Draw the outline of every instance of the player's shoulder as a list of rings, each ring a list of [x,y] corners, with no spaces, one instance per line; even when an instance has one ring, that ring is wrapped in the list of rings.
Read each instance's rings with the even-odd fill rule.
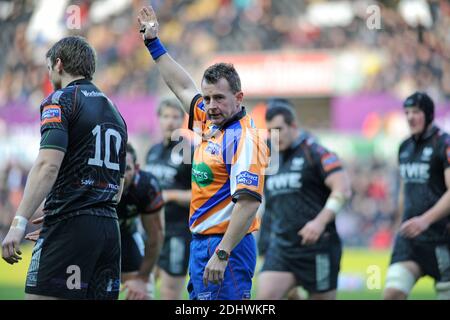
[[[50,105],[66,106],[66,107],[72,103],[74,99],[75,88],[71,87],[66,87],[55,91],[51,93],[45,98],[43,100],[41,103],[41,108]]]
[[[449,134],[440,128],[437,128],[436,136],[438,140],[439,143],[442,144],[446,145],[450,145],[450,134]]]
[[[156,177],[151,173],[147,171],[145,171],[139,170],[138,175],[139,173],[139,177],[138,186],[141,186],[145,188],[148,187],[154,187],[152,188],[158,187],[159,189],[159,183]]]
[[[302,132],[300,138],[301,142],[299,148],[303,144],[308,148],[315,154],[317,154],[320,156],[322,156],[330,153],[330,150],[329,150],[318,141],[317,138],[310,133],[305,131],[306,132]]]
[[[151,160],[153,161],[158,159],[164,148],[164,146],[162,142],[161,143],[157,143],[151,146],[147,153],[147,161]]]

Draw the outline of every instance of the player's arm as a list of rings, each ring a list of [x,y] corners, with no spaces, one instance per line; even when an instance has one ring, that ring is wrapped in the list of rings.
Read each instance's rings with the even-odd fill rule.
[[[35,162],[28,176],[22,200],[17,210],[16,216],[13,221],[10,229],[2,244],[2,256],[8,263],[12,264],[19,261],[21,253],[19,247],[20,242],[24,235],[26,224],[30,218],[36,211],[50,191],[57,178],[59,170],[65,154],[62,150],[54,149],[41,149]]]
[[[138,17],[138,21],[140,25],[140,29],[142,33],[147,46],[166,84],[182,103],[187,113],[189,113],[189,111],[192,99],[197,95],[199,91],[191,77],[182,66],[179,65],[167,52],[158,39],[158,33],[159,27],[155,12],[151,6],[140,9]]]
[[[397,209],[395,213],[394,222],[394,229],[392,230],[398,230],[399,227],[401,223],[401,220],[404,208],[404,185],[403,181],[400,181],[398,198],[397,201]]]
[[[172,201],[182,206],[189,206],[190,204],[191,199],[192,195],[191,190],[172,189],[170,190],[164,190],[163,192],[163,196],[165,203],[170,202]]]
[[[450,166],[444,172],[445,181],[447,190],[436,203],[434,206],[421,215],[410,219],[404,222],[400,227],[400,233],[404,236],[409,238],[413,238],[419,235],[424,231],[432,224],[446,217],[450,214]]]
[[[138,275],[141,278],[147,282],[159,256],[162,245],[164,238],[164,234],[162,226],[161,218],[163,209],[161,207],[157,212],[150,214],[142,214],[141,217],[142,224],[147,236],[147,240],[145,245],[145,249],[144,256]]]
[[[256,198],[244,193],[240,195],[233,209],[228,227],[222,239],[217,248],[224,250],[229,253],[234,249],[236,245],[240,242],[247,233],[256,215],[260,202]],[[213,254],[206,267],[203,277],[203,281],[206,287],[208,282],[209,281],[215,283],[219,283],[223,280],[227,262],[226,260],[220,260],[216,254]]]
[[[315,243],[319,238],[325,229],[326,225],[334,220],[336,216],[351,196],[351,186],[347,175],[344,170],[340,170],[328,175],[324,182],[327,187],[331,190],[331,192],[324,207],[316,217],[305,225],[299,232],[299,235],[302,236],[302,244],[306,245]]]

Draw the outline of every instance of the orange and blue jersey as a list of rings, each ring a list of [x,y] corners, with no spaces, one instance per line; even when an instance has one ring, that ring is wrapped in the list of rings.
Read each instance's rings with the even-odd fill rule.
[[[220,127],[214,125],[207,119],[205,107],[201,95],[196,95],[192,101],[190,111],[189,128],[198,134],[196,144],[192,167],[192,197],[191,201],[189,225],[192,233],[205,235],[218,234],[224,234],[227,229],[235,203],[242,194],[250,195],[260,201],[262,196],[264,184],[264,171],[268,163],[268,149],[263,135],[259,134],[252,120],[243,107],[240,112]],[[259,219],[255,218],[248,231],[249,233],[259,229]]]

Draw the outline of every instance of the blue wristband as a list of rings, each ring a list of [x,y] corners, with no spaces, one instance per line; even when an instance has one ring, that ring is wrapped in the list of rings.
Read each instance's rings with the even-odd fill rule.
[[[160,41],[159,38],[155,38],[150,40],[145,40],[145,44],[151,55],[153,59],[154,60],[158,59],[158,58],[168,52],[167,51],[166,49]]]

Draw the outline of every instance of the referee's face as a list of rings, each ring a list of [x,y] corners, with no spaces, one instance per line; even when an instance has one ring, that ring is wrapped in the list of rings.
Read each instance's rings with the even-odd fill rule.
[[[221,78],[217,83],[213,84],[209,83],[204,80],[202,82],[202,90],[205,108],[206,108],[207,118],[215,125],[220,126],[233,116],[240,111],[243,95],[242,90],[234,94],[231,90],[228,82],[225,78]]]

